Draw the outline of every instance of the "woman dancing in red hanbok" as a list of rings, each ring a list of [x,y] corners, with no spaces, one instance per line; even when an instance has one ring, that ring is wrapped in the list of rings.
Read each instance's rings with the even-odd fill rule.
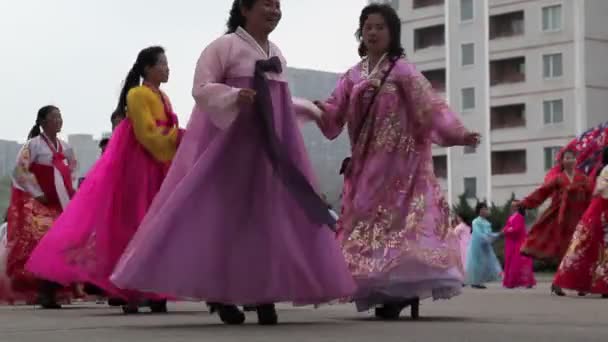
[[[560,171],[545,179],[545,183],[521,202],[513,202],[517,206],[524,209],[534,209],[540,207],[547,199],[551,197],[551,205],[544,212],[531,230],[521,249],[522,254],[538,259],[561,261],[571,241],[574,230],[590,201],[591,187],[586,175],[576,169],[576,152],[569,150],[561,154]],[[555,283],[552,287],[552,292],[560,296],[566,295]]]
[[[578,291],[580,296],[590,293],[601,294],[603,298],[608,298],[608,210],[608,148],[604,148],[602,155],[602,167],[595,182],[594,198],[577,226],[568,250],[561,263],[553,283],[559,287]]]

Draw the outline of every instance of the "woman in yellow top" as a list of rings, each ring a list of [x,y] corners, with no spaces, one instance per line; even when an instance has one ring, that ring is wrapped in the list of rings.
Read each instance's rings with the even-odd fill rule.
[[[62,284],[85,283],[101,289],[111,298],[119,298],[124,301],[123,312],[136,313],[141,302],[147,299],[153,312],[166,312],[166,301],[160,296],[118,289],[109,280],[115,265],[134,234],[161,185],[169,165],[174,156],[182,134],[168,98],[160,89],[160,84],[168,82],[169,68],[163,47],[149,47],[140,52],[135,63],[128,74],[120,96],[117,111],[125,114],[126,119],[121,121],[115,129],[105,152],[94,166],[67,209],[35,250],[27,266],[30,271],[39,276]]]

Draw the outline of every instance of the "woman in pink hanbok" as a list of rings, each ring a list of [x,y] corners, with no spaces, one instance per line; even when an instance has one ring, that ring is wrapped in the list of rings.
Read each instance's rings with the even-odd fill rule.
[[[513,213],[509,218],[503,230],[505,240],[504,255],[504,269],[503,286],[510,289],[520,287],[531,288],[535,286],[536,282],[533,269],[533,261],[530,257],[525,256],[520,253],[521,248],[527,237],[527,233],[525,223],[525,209],[513,207]]]
[[[466,264],[467,257],[467,253],[471,239],[472,231],[471,226],[466,223],[464,219],[460,216],[456,214],[454,224],[451,225],[455,227],[453,233],[459,244],[462,265],[463,269]]]
[[[167,312],[166,300],[162,296],[117,288],[109,279],[121,255],[138,228],[155,195],[159,190],[178,145],[182,134],[168,97],[159,87],[168,81],[169,69],[164,49],[154,45],[141,51],[126,78],[116,111],[126,118],[120,122],[113,133],[106,150],[87,175],[81,187],[68,207],[34,251],[27,265],[29,271],[41,277],[61,284],[86,283],[89,288],[100,288],[113,299],[110,303],[123,304],[124,313],[137,313],[139,304],[146,299],[153,312]]]
[[[459,243],[451,237],[450,210],[433,172],[430,144],[435,143],[445,146],[479,144],[479,134],[468,132],[443,99],[432,90],[429,82],[405,59],[401,41],[401,22],[397,14],[388,4],[370,4],[362,10],[358,34],[361,39],[359,52],[363,59],[342,77],[329,100],[317,104],[323,112],[317,123],[327,138],[335,139],[347,125],[352,148],[352,156],[346,174],[350,190],[343,195],[343,208],[338,227],[343,230],[343,253],[353,276],[358,284],[358,290],[353,299],[361,311],[375,308],[376,316],[383,319],[397,319],[404,307],[411,305],[413,317],[417,317],[419,300],[426,298],[449,298],[460,293],[463,280]]]
[[[112,278],[118,286],[169,294],[178,297],[206,300],[225,324],[242,324],[246,318],[237,306],[257,307],[258,322],[265,325],[278,324],[274,303],[320,304],[354,294],[355,286],[329,225],[336,223],[326,205],[312,186],[313,175],[296,116],[302,109],[303,101],[293,102],[286,79],[286,63],[278,47],[267,39],[281,19],[280,0],[235,0],[228,24],[228,33],[210,44],[202,53],[195,70],[193,92],[195,106],[184,138],[166,180],[147,215],[116,269]],[[308,108],[316,108],[309,101]]]

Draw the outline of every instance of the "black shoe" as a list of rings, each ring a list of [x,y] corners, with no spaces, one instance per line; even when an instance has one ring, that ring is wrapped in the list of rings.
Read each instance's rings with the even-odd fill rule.
[[[551,293],[561,297],[562,296],[566,296],[565,292],[559,287],[553,284],[552,283],[551,289]]]
[[[122,310],[125,315],[138,314],[139,312],[139,306],[136,304],[128,304],[122,306]]]
[[[258,323],[261,325],[278,325],[278,317],[275,306],[274,304],[269,304],[267,305],[262,305],[257,307]]]
[[[167,305],[167,301],[165,300],[160,300],[156,301],[149,301],[149,306],[151,310],[152,313],[166,313],[168,312]]]
[[[583,292],[579,292],[576,294],[580,297],[586,297],[587,295],[587,293]]]
[[[603,294],[601,297],[601,298],[606,299],[608,299],[608,294]]]
[[[375,314],[376,318],[383,320],[399,320],[400,314],[404,307],[403,305],[396,303],[388,303],[380,307],[375,309]]]
[[[62,309],[62,307],[61,305],[57,303],[55,299],[45,298],[40,298],[39,301],[39,305],[43,308],[41,309],[50,310],[55,310]]]
[[[213,304],[213,310],[218,312],[219,315],[222,322],[228,325],[239,325],[245,323],[245,316],[243,312],[239,310],[237,306],[233,305]]]
[[[472,288],[477,289],[486,289],[488,288],[484,285],[471,285]]]
[[[108,301],[108,305],[114,307],[124,306],[127,305],[127,301],[124,300],[120,298],[109,298]]]
[[[39,293],[38,298],[38,304],[44,309],[55,310],[60,309],[63,307],[57,303],[56,296],[57,290],[62,287],[58,284],[48,281],[40,281]]]
[[[419,318],[419,310],[420,302],[419,298],[417,298],[410,300],[408,303],[411,308],[411,318],[414,320],[418,320]]]

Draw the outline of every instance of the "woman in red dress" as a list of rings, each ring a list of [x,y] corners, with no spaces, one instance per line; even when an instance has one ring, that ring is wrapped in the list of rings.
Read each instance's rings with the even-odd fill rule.
[[[524,209],[535,209],[541,206],[547,199],[552,198],[549,208],[545,210],[531,230],[521,249],[521,253],[536,259],[551,260],[560,262],[567,250],[573,235],[576,226],[589,203],[591,194],[591,186],[586,175],[576,170],[576,155],[574,151],[568,150],[561,155],[561,170],[552,177],[548,177],[544,184],[523,200],[515,204]],[[560,296],[566,295],[555,283],[552,287],[552,292]]]
[[[57,137],[63,123],[60,111],[56,106],[45,106],[39,110],[36,122],[18,156],[17,163],[12,176],[12,192],[7,218],[7,275],[10,280],[13,293],[20,299],[33,303],[38,296],[38,303],[45,309],[60,309],[56,295],[61,286],[36,276],[26,270],[25,265],[34,249],[66,207],[74,193],[73,183],[73,172],[76,167],[76,162],[73,150],[68,144]]]
[[[593,200],[577,226],[567,252],[562,260],[554,281],[555,286],[578,291],[580,296],[590,293],[601,294],[603,298],[608,298],[608,251],[607,247],[608,237],[608,148],[604,148],[602,156],[602,168],[596,180]]]

